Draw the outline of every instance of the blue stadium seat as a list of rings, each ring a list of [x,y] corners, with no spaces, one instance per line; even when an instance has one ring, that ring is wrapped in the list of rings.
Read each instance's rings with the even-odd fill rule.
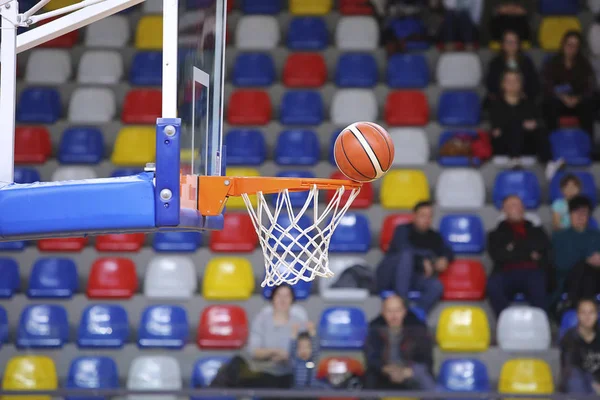
[[[31,87],[23,90],[20,95],[16,112],[16,121],[20,123],[32,123],[51,124],[57,121],[61,115],[61,101],[59,93],[56,89],[48,88],[35,88]]]
[[[60,144],[58,158],[60,163],[67,164],[96,164],[100,162],[104,155],[104,146],[102,133],[98,128],[86,127],[81,127],[77,128],[70,128],[64,131]]]
[[[443,390],[449,392],[488,392],[492,390],[486,365],[482,361],[475,359],[466,359],[458,358],[456,359],[447,359],[441,364],[438,376],[438,381]]]
[[[289,193],[290,200],[293,207],[303,207],[309,195],[309,191],[302,191],[296,192]],[[297,170],[293,171],[285,171],[281,172],[276,175],[277,177],[298,178],[314,178],[316,177],[314,173],[310,171],[302,170],[300,171]],[[272,195],[271,198],[272,204],[275,204],[277,199],[277,195]],[[308,207],[312,208],[312,204]]]
[[[144,171],[139,169],[133,168],[122,168],[120,169],[116,169],[111,175],[111,177],[124,177],[129,176],[136,175],[143,172]]]
[[[389,86],[393,88],[425,88],[428,86],[430,73],[426,58],[421,54],[395,54],[388,58],[387,69],[387,81]]]
[[[20,282],[19,267],[17,261],[11,258],[2,257],[0,260],[0,276],[2,276],[2,279],[0,279],[0,298],[8,298],[12,297],[14,293],[20,289]]]
[[[129,335],[129,325],[126,311],[121,305],[113,305],[100,304],[89,306],[83,311],[78,331],[78,345],[82,348],[119,348],[124,345]]]
[[[466,254],[478,254],[484,252],[485,240],[485,229],[482,220],[478,215],[468,214],[452,214],[443,216],[440,222],[439,230],[446,243],[450,246],[455,253]]]
[[[478,166],[481,164],[481,160],[477,157],[457,156],[440,156],[438,159],[439,164],[446,167],[463,167]],[[464,131],[446,131],[441,134],[439,140],[438,149],[442,147],[447,141],[453,138],[458,135],[467,135],[474,138],[479,134],[475,131]]]
[[[192,388],[201,388],[208,387],[212,382],[221,366],[229,361],[229,357],[221,356],[211,356],[213,357],[200,358],[195,364],[193,368],[191,380]],[[211,397],[203,396],[201,397],[191,397],[191,400],[235,400],[235,397],[226,397],[222,396],[216,397]]]
[[[9,326],[7,314],[5,309],[1,306],[0,307],[0,349],[2,345],[2,344],[7,342],[8,341],[9,331]]]
[[[280,118],[282,124],[287,125],[318,125],[322,123],[323,119],[323,101],[319,91],[305,90],[295,90],[293,91],[287,91],[283,96],[281,101]]]
[[[331,238],[329,251],[334,253],[338,252],[366,253],[369,250],[371,242],[371,233],[368,218],[364,215],[353,213],[347,213],[341,220]]]
[[[281,12],[282,6],[282,0],[243,0],[242,5],[242,9],[245,14],[277,14]]]
[[[591,162],[591,157],[592,145],[590,135],[579,129],[561,129],[554,132],[550,135],[550,137],[553,159],[563,158],[568,165],[579,166],[588,166]]]
[[[307,299],[310,295],[312,288],[312,281],[307,281],[302,280],[291,286],[294,293],[295,300],[303,300]],[[263,297],[268,300],[271,298],[273,291],[275,287],[266,285],[262,291]]]
[[[279,135],[275,150],[275,160],[278,165],[314,165],[319,161],[320,155],[319,139],[314,131],[308,130],[285,130]]]
[[[334,166],[336,166],[336,164],[334,156],[334,148],[335,142],[337,138],[341,132],[340,130],[337,130],[332,133],[330,141],[329,152],[329,162]]]
[[[25,241],[10,241],[8,242],[0,242],[0,251],[22,251],[26,248],[27,242]]]
[[[287,47],[291,50],[322,50],[326,48],[329,42],[329,35],[326,24],[324,19],[319,17],[297,17],[292,19],[288,27],[287,40]]]
[[[69,328],[66,310],[62,305],[34,305],[28,306],[22,311],[17,333],[17,347],[22,348],[61,348],[68,340]]]
[[[162,83],[162,51],[143,51],[135,54],[130,71],[130,84],[138,86],[160,86]]]
[[[570,174],[577,176],[582,184],[582,194],[588,197],[595,206],[597,203],[597,197],[596,193],[597,191],[595,181],[593,176],[590,172],[584,171],[558,171],[550,182],[550,200],[551,204],[555,200],[563,197],[560,188],[560,181],[565,175]]]
[[[368,327],[366,317],[362,309],[355,307],[332,307],[324,310],[319,323],[318,332],[319,330],[320,346],[324,349],[362,349],[366,336]]]
[[[580,12],[579,0],[540,0],[539,4],[539,8],[540,14],[545,15],[554,15],[559,16],[572,15],[576,15]]]
[[[533,172],[522,170],[516,170],[512,171],[504,171],[497,174],[494,185],[493,194],[493,200],[496,207],[500,209],[505,198],[510,195],[516,195],[521,198],[526,208],[531,209],[535,209],[540,206],[541,198],[541,190],[540,185],[536,176]]]
[[[187,343],[189,327],[187,316],[185,309],[181,306],[159,305],[146,307],[142,315],[140,325],[138,329],[138,345],[142,348],[164,348],[181,349]]]
[[[153,247],[156,252],[194,252],[201,246],[202,236],[200,232],[158,232],[154,234],[153,241]]]
[[[405,39],[411,36],[420,36],[425,37],[427,34],[427,29],[423,21],[418,18],[404,18],[400,19],[397,19],[392,22],[392,28],[395,34],[398,39]],[[425,50],[429,48],[429,42],[425,40],[419,41],[407,40],[405,44],[407,50]]]
[[[300,232],[296,229],[290,229],[289,234],[291,236],[295,239],[297,239],[297,243],[293,246],[292,245],[291,251],[298,252],[302,250],[302,247],[308,245],[308,238],[304,235],[298,239]],[[286,229],[290,226],[291,222],[287,213],[286,212],[282,212],[277,220],[277,224]],[[304,214],[298,221],[298,226],[303,230],[307,230],[312,223],[309,217]],[[286,236],[281,236],[279,236],[280,241],[284,246],[288,246],[292,243],[292,239]],[[270,246],[278,248],[276,251],[281,251],[283,247],[275,245],[275,240],[271,239],[269,241]],[[276,231],[273,235],[277,236]]]
[[[71,259],[65,258],[60,258],[48,257],[39,259],[35,262],[29,277],[29,282],[27,294],[30,298],[70,298],[73,294],[77,292],[79,284],[77,269],[75,262]]]
[[[254,129],[236,129],[230,131],[225,137],[225,141],[227,156],[227,164],[232,166],[239,165],[252,166],[264,163],[266,156],[266,146],[264,137],[261,131]]]
[[[337,63],[335,78],[336,85],[339,87],[356,88],[369,88],[375,86],[378,80],[378,70],[376,61],[373,55],[369,53],[347,53],[340,56]]]
[[[448,90],[440,95],[438,107],[438,120],[440,124],[450,126],[475,126],[479,124],[480,120],[480,109],[481,107],[479,95],[474,91],[466,90]]]
[[[39,172],[33,168],[19,167],[14,168],[14,179],[15,183],[21,184],[38,182],[41,180]]]
[[[237,56],[233,69],[232,80],[234,85],[242,87],[249,87],[268,86],[272,85],[275,79],[275,66],[272,57],[267,53],[242,53]]]
[[[116,363],[112,358],[101,356],[86,356],[80,357],[73,360],[70,366],[66,384],[66,388],[71,389],[117,389],[119,386],[119,377]],[[68,396],[65,400],[105,400],[105,397],[87,396]]]
[[[570,329],[578,325],[577,316],[577,311],[572,309],[565,312],[562,317],[560,324],[559,334],[559,338],[562,338],[566,332]]]

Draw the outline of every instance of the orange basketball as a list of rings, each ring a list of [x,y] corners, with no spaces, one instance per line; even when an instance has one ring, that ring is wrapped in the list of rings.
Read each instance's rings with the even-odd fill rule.
[[[379,125],[371,122],[357,122],[344,129],[338,136],[334,145],[334,157],[337,165],[341,172],[347,177],[352,180],[362,182],[368,182],[382,177],[390,168],[393,162],[394,156],[394,147],[390,136],[386,130]]]

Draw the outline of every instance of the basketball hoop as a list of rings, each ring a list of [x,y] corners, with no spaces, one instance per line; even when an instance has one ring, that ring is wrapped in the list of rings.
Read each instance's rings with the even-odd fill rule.
[[[329,267],[329,245],[333,233],[348,209],[361,190],[361,183],[347,180],[294,178],[232,177],[199,176],[199,198],[200,212],[204,215],[218,215],[223,208],[228,197],[233,196],[242,197],[255,227],[264,256],[266,274],[261,286],[276,286],[283,283],[296,284],[301,280],[311,281],[318,277],[331,278],[333,274]],[[302,207],[293,208],[289,193],[307,191],[308,195]],[[319,190],[335,190],[335,194],[324,208],[319,204]],[[274,206],[270,206],[266,195],[277,194]],[[256,195],[256,205],[252,203],[251,195]]]

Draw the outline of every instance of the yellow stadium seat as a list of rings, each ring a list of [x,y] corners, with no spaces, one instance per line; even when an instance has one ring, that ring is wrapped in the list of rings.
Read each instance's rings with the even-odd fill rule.
[[[161,15],[153,15],[149,16],[145,16],[140,19],[137,26],[135,38],[135,48],[143,50],[158,50],[162,49],[162,41],[163,19]]]
[[[252,295],[255,286],[254,277],[252,266],[248,259],[241,257],[217,257],[210,260],[203,275],[202,286],[203,297],[210,300],[246,300]]]
[[[44,356],[18,356],[10,359],[7,364],[4,373],[2,384],[2,388],[6,390],[53,390],[57,389],[58,382],[55,365],[52,359]],[[16,400],[20,399],[37,400],[50,400],[50,396],[4,396],[1,400]]]
[[[260,176],[258,170],[251,168],[227,168],[226,172],[228,176],[246,176],[251,177],[256,176]],[[227,200],[226,207],[228,210],[233,209],[245,209],[246,207],[244,202],[241,197],[232,197]],[[251,204],[256,208],[257,202],[256,194],[251,196],[249,196]]]
[[[80,2],[80,0],[53,0],[46,4],[43,8],[44,11],[52,11],[69,6],[73,5]]]
[[[522,358],[524,359],[514,359],[506,361],[502,367],[500,374],[498,391],[501,393],[520,394],[535,394],[539,395],[546,394],[552,394],[554,391],[554,386],[552,374],[550,367],[544,360]]]
[[[430,196],[429,185],[425,174],[419,170],[394,170],[387,173],[382,180],[381,191],[380,195],[382,206],[389,209],[412,209],[417,202],[429,200]]]
[[[490,51],[491,50],[495,51],[499,51],[501,50],[501,46],[500,42],[496,41],[491,41],[489,44]],[[523,41],[521,44],[521,47],[523,50],[527,50],[531,49],[531,42],[527,41]]]
[[[129,126],[121,129],[118,134],[114,147],[111,159],[112,163],[119,166],[144,166],[146,163],[155,161],[156,153],[156,138],[155,127],[151,126]]]
[[[542,49],[548,51],[555,51],[559,50],[562,39],[566,32],[573,30],[581,32],[581,25],[579,19],[576,17],[545,17],[542,21],[540,27],[538,40]]]
[[[488,320],[484,311],[480,307],[460,306],[454,306],[443,309],[438,322],[436,336],[438,344],[443,351],[468,352],[473,352],[484,351],[488,349],[490,342],[490,330]]]
[[[291,14],[296,15],[324,15],[328,14],[331,10],[333,1],[331,0],[290,0],[289,7]]]

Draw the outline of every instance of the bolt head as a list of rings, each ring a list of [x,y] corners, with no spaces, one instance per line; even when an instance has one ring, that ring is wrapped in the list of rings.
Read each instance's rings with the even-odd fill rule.
[[[176,131],[175,127],[171,125],[167,125],[164,129],[165,134],[170,137],[172,137],[174,134],[175,136]]]
[[[172,192],[168,189],[164,189],[160,191],[160,196],[163,201],[167,201],[171,199],[172,197]]]
[[[230,185],[230,181],[229,180],[225,180],[224,183],[225,186],[229,186]]]

